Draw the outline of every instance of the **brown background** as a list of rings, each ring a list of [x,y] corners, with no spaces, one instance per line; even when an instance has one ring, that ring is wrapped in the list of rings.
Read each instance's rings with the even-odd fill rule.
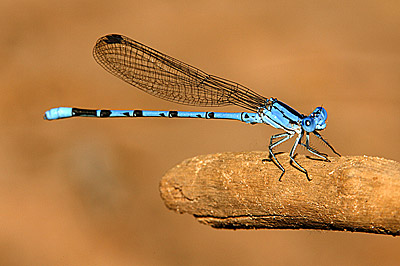
[[[270,136],[279,131],[264,125],[252,126],[230,121],[169,120],[165,119],[109,120],[79,119],[50,122],[42,120],[43,111],[56,106],[76,106],[89,108],[200,110],[167,102],[148,95],[124,83],[101,69],[92,58],[91,50],[97,38],[108,33],[121,33],[206,71],[238,82],[268,97],[277,97],[305,114],[322,104],[330,114],[324,135],[338,151],[345,155],[372,155],[400,161],[399,133],[400,127],[400,5],[398,1],[139,1],[77,1],[24,1],[2,0],[0,4],[0,76],[1,80],[0,185],[0,264],[17,265],[256,265],[378,265],[394,265],[400,261],[400,238],[352,233],[272,230],[244,231],[221,231],[198,224],[190,215],[179,215],[166,209],[159,195],[158,181],[165,172],[183,159],[197,155],[227,151],[265,150]],[[229,111],[242,109],[228,107],[214,110]],[[286,150],[291,146],[283,145],[279,150]],[[308,182],[300,172],[298,177]]]

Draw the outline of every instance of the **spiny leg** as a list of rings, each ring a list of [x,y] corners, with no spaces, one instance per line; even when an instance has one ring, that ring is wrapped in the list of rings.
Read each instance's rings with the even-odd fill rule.
[[[269,148],[269,152],[272,157],[274,161],[278,167],[282,172],[282,173],[280,176],[279,181],[281,181],[281,179],[285,172],[285,170],[276,157],[272,150],[273,148],[282,143],[288,140],[294,135],[288,132],[284,132],[286,133],[282,133],[271,136]],[[280,138],[280,137],[284,137],[283,138],[273,143],[273,139]]]
[[[341,155],[337,152],[335,150],[326,140],[322,138],[322,137],[318,132],[314,131],[313,133],[327,145],[332,151],[340,157]]]
[[[290,159],[305,173],[308,180],[309,181],[311,181],[311,179],[309,178],[307,170],[300,165],[294,158],[293,156],[296,149],[296,148],[300,142],[300,141],[303,136],[303,132],[301,132],[298,137],[297,137],[289,155]]]
[[[300,142],[299,144],[303,146],[311,153],[329,162],[329,159],[327,158],[327,154],[322,153],[313,148],[309,145],[309,134],[307,131],[306,136],[306,143],[304,144]]]
[[[288,133],[286,132],[284,133],[282,133],[271,136],[270,141],[270,143],[268,147],[270,149],[271,146],[274,147],[277,145],[278,145],[284,141],[283,139],[277,141],[276,143],[272,143],[273,139],[279,138],[282,137],[287,137]],[[274,154],[270,152],[269,159],[262,159],[262,162],[269,161],[273,161],[275,160],[271,159],[273,155]],[[283,141],[281,142],[277,143],[279,142],[278,141]]]

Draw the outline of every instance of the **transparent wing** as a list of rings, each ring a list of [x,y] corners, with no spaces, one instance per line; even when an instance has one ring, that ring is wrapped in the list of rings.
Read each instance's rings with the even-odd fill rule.
[[[251,110],[256,110],[265,104],[266,98],[237,83],[220,78],[206,73],[198,69],[124,36],[116,34],[112,34],[100,38],[97,42],[93,50],[93,54],[96,61],[105,69],[117,77],[134,86],[154,96],[170,101],[182,104],[200,106],[221,106],[233,104]]]

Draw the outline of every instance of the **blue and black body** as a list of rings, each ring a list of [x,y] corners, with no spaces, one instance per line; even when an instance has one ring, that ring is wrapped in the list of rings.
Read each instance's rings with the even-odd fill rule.
[[[309,137],[311,133],[321,140],[336,154],[340,156],[328,142],[318,132],[326,128],[327,112],[323,107],[318,107],[308,116],[301,114],[286,104],[274,98],[266,98],[239,84],[222,78],[207,74],[198,69],[119,34],[113,34],[102,37],[98,40],[93,50],[94,57],[99,64],[109,72],[136,87],[154,96],[170,101],[182,104],[209,107],[223,106],[232,104],[246,109],[252,112],[199,112],[177,111],[116,110],[98,110],[64,107],[54,108],[46,112],[44,118],[48,120],[53,120],[74,117],[96,117],[100,118],[121,117],[137,118],[142,117],[192,118],[236,120],[252,124],[267,124],[285,132],[271,136],[269,147],[269,152],[273,160],[282,172],[279,181],[286,171],[277,159],[273,150],[276,146],[297,135],[295,142],[291,149],[289,156],[293,162],[306,176],[310,180],[308,173],[294,158],[295,152],[298,145],[302,145],[311,153],[324,160],[329,161],[326,154],[320,152],[310,146]],[[302,142],[304,135],[306,140]]]

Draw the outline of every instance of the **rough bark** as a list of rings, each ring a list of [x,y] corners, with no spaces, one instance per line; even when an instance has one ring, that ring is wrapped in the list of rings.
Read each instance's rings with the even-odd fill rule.
[[[395,235],[400,235],[400,163],[382,158],[363,156],[346,156],[338,158],[331,158],[331,162],[309,159],[302,155],[295,158],[304,168],[308,169],[312,181],[307,181],[306,176],[291,165],[287,154],[279,154],[278,158],[286,170],[281,182],[278,181],[281,172],[272,161],[262,163],[262,159],[268,158],[268,152],[249,152],[247,153],[227,153],[198,156],[184,161],[167,172],[160,182],[161,195],[167,207],[172,210],[193,215],[198,221],[216,228],[235,229],[265,228],[272,229],[309,229],[351,231]]]

